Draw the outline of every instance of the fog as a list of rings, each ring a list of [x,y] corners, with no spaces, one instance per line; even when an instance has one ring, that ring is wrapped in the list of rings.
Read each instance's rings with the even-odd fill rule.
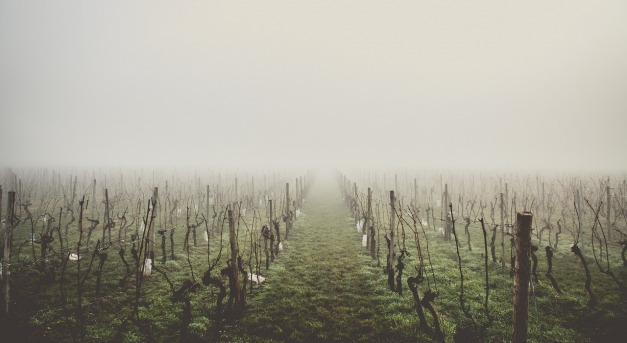
[[[363,1],[4,1],[0,1],[0,166],[128,166],[132,167],[189,166],[297,166],[469,168],[626,171],[627,167],[627,1],[607,1]]]

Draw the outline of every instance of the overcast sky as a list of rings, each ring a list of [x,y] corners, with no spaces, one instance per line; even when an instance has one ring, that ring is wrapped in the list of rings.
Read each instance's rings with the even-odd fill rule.
[[[231,1],[0,1],[0,166],[184,166],[293,164],[314,166],[324,164],[376,166],[456,167],[627,170],[627,1],[572,1],[531,0],[521,1]]]

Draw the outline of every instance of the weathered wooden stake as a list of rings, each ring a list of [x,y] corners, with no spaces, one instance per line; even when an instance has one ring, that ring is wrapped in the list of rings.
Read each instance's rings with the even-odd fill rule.
[[[504,197],[503,193],[500,193],[500,216],[501,238],[501,265],[504,270],[505,266],[505,229],[504,224],[505,226],[504,219]]]
[[[148,232],[148,233],[152,232],[152,242],[151,242],[149,255],[152,261],[152,265],[154,266],[154,254],[156,242],[156,231],[153,226],[155,225],[153,220],[148,221],[151,223],[150,228],[145,229],[152,230]],[[157,218],[158,214],[158,203],[159,205],[158,196],[158,187],[154,187],[153,192],[153,203],[152,216],[153,218]],[[149,237],[151,236],[146,236]]]
[[[289,232],[291,228],[291,224],[292,218],[291,220],[290,205],[289,184],[290,183],[286,183],[286,204],[285,215],[286,221],[285,219],[286,225],[285,240],[288,240]]]
[[[299,178],[296,178],[295,181],[295,206],[294,210],[296,210],[297,207],[300,208],[300,196],[301,198],[300,191]]]
[[[302,207],[303,205],[303,201],[305,190],[304,182],[306,182],[302,175],[300,178],[300,186],[301,188],[299,202],[299,206]]]
[[[374,230],[369,229],[371,228],[369,227],[374,226],[374,222],[371,223],[370,219],[372,216],[372,192],[371,188],[368,188],[367,203],[367,217],[366,221],[367,227],[367,232],[368,236],[367,239],[370,251],[371,258],[376,259],[375,253],[375,249]]]
[[[16,192],[10,191],[8,195],[7,212],[5,237],[4,252],[2,275],[4,282],[4,290],[5,314],[8,316],[10,308],[9,306],[10,302],[10,286],[11,264],[11,248],[13,237],[13,224],[15,201]]]
[[[109,206],[108,193],[108,189],[106,188],[104,189],[105,203],[105,208],[104,221],[102,238],[101,243],[102,241],[104,245],[105,238],[106,236],[106,232],[109,227],[110,220],[109,215]]]
[[[286,215],[289,215],[290,209],[290,202],[289,187],[289,183],[286,183],[286,210]]]
[[[444,240],[446,241],[450,241],[451,239],[451,232],[452,226],[450,220],[449,214],[447,210],[449,202],[448,185],[449,184],[444,184],[444,192],[443,197],[442,208],[444,212],[443,218],[444,220]]]
[[[269,227],[272,228],[273,216],[273,200],[269,199],[271,200],[268,200],[269,206]]]
[[[91,213],[91,217],[95,219],[97,219],[96,216],[96,179],[93,179],[92,188],[92,197],[91,202],[92,200]]]
[[[243,300],[241,294],[240,287],[241,289],[240,283],[238,263],[238,259],[237,240],[235,228],[235,221],[233,213],[233,210],[229,208],[228,212],[229,230],[230,252],[231,252],[230,263],[233,286],[232,290],[235,303],[234,304],[234,309],[237,314],[243,307]]]
[[[354,209],[354,216],[355,222],[356,224],[360,222],[361,218],[361,216],[358,199],[358,189],[356,183],[356,182],[353,183],[354,199],[355,206]],[[363,225],[362,227],[362,235],[363,233]]]
[[[207,219],[210,218],[209,212],[210,210],[210,190],[210,186],[208,185],[206,185],[206,213]],[[167,187],[167,182],[166,185]]]
[[[387,261],[388,283],[390,290],[395,291],[395,280],[394,276],[395,272],[394,267],[394,241],[395,219],[395,195],[393,189],[390,193],[390,238],[388,242],[389,248],[389,255]]]
[[[527,337],[529,294],[529,285],[531,268],[530,263],[531,237],[531,228],[533,215],[529,212],[517,213],[515,237],[516,262],[515,263],[514,293],[513,304],[514,308],[513,315],[513,332],[512,343],[522,343],[527,341]]]
[[[610,217],[611,211],[611,198],[610,187],[608,184],[606,187],[607,204],[606,202],[606,227],[608,234],[608,239],[611,240],[613,235],[611,225],[611,215]]]

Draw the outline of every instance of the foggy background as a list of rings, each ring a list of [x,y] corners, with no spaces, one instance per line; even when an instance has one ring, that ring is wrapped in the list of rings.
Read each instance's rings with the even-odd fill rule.
[[[334,165],[342,166],[592,170],[627,170],[627,1],[613,1],[345,1],[0,1],[0,166],[229,166]]]

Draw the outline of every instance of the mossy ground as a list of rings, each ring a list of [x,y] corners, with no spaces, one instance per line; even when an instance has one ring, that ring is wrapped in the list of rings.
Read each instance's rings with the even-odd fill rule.
[[[251,299],[247,313],[236,329],[229,333],[230,337],[246,338],[252,341],[307,341],[385,341],[394,342],[415,341],[415,329],[417,320],[405,300],[387,290],[381,282],[382,268],[377,268],[376,263],[364,252],[352,219],[344,208],[337,190],[317,188],[309,198],[304,213],[298,220],[285,250],[268,274],[268,280],[260,293]]]
[[[387,276],[361,245],[361,234],[357,233],[353,219],[345,208],[338,190],[318,188],[311,195],[304,214],[297,222],[285,252],[272,267],[262,291],[250,300],[247,315],[224,336],[224,340],[257,342],[300,341],[419,342],[435,342],[433,335],[418,329],[419,323],[413,307],[413,298],[405,283],[407,277],[415,273],[415,250],[408,227],[406,244],[412,256],[405,261],[404,292],[400,297],[387,288]],[[555,253],[553,273],[565,294],[559,295],[544,275],[547,265],[544,253],[538,252],[540,282],[533,285],[529,316],[529,342],[622,342],[627,330],[621,323],[627,320],[627,293],[600,272],[589,255],[588,260],[593,279],[593,288],[600,302],[595,308],[588,307],[588,298],[583,286],[584,280],[583,267],[565,244]],[[468,252],[466,236],[459,234],[465,289],[465,303],[487,342],[506,342],[511,340],[513,282],[507,269],[503,270],[500,263],[489,261],[490,285],[489,312],[494,319],[489,326],[483,305],[485,297],[483,239],[480,227],[474,224],[470,227],[473,250]],[[422,295],[429,287],[440,292],[435,305],[447,341],[453,341],[456,334],[473,325],[471,320],[465,317],[459,305],[460,281],[454,242],[444,242],[435,232],[427,231],[436,283],[420,285],[419,291]],[[624,283],[627,273],[619,263],[618,256],[614,250],[613,269]],[[427,314],[429,325],[433,327],[431,316]],[[386,262],[381,246],[382,264]],[[457,335],[463,341],[471,338]],[[506,257],[510,253],[506,244]],[[457,232],[464,232],[458,225]]]
[[[408,227],[406,244],[411,256],[405,260],[402,297],[390,291],[383,271],[385,248],[381,246],[381,266],[361,246],[361,237],[337,190],[323,181],[314,186],[282,252],[263,275],[268,281],[248,294],[245,315],[237,320],[217,325],[214,318],[217,289],[203,286],[190,296],[193,314],[188,341],[255,342],[434,342],[433,336],[420,328],[418,318],[413,308],[413,298],[406,285],[407,276],[415,275],[416,255],[412,236]],[[627,334],[627,293],[596,267],[589,248],[584,249],[592,275],[592,287],[599,302],[594,308],[588,307],[588,296],[584,289],[584,272],[579,260],[569,251],[566,234],[555,254],[553,274],[565,294],[559,295],[544,276],[547,267],[546,258],[542,250],[538,253],[540,282],[534,284],[529,310],[529,342],[622,342]],[[75,325],[74,312],[76,280],[72,266],[68,266],[68,308],[61,307],[58,285],[44,286],[37,281],[42,276],[33,268],[24,268],[13,276],[14,299],[20,306],[15,321],[20,332],[15,341],[74,341]],[[465,287],[465,301],[486,342],[507,342],[511,340],[512,280],[500,263],[489,262],[490,284],[489,310],[495,321],[485,327],[483,238],[479,226],[470,226],[473,250],[468,252],[466,235],[459,236]],[[132,286],[118,287],[123,269],[116,252],[112,251],[104,269],[103,297],[95,298],[93,273],[87,280],[84,304],[86,341],[93,342],[111,341],[117,333],[123,318],[129,314],[134,292]],[[444,242],[435,231],[426,230],[435,282],[421,284],[418,289],[421,296],[429,287],[440,292],[434,303],[447,342],[474,325],[463,313],[459,306],[460,281],[454,242]],[[144,282],[139,318],[145,319],[159,342],[180,341],[179,330],[183,308],[182,304],[172,302],[170,289],[160,275],[154,274]],[[176,240],[177,260],[156,265],[166,272],[176,287],[191,277],[187,259],[181,248],[183,230],[179,228]],[[191,249],[191,262],[198,282],[207,266],[206,245],[199,234],[199,246]],[[627,282],[627,269],[621,265],[619,251],[613,249],[610,254],[613,271],[622,282]],[[123,341],[142,342],[145,338],[136,327],[130,326],[124,330]],[[213,239],[212,256],[217,252],[218,239]],[[240,234],[240,247],[246,247],[245,235]],[[432,317],[427,313],[428,325],[433,328]],[[19,256],[27,260],[26,249]],[[29,230],[22,228],[19,239]],[[458,225],[457,232],[463,232],[463,227]]]

